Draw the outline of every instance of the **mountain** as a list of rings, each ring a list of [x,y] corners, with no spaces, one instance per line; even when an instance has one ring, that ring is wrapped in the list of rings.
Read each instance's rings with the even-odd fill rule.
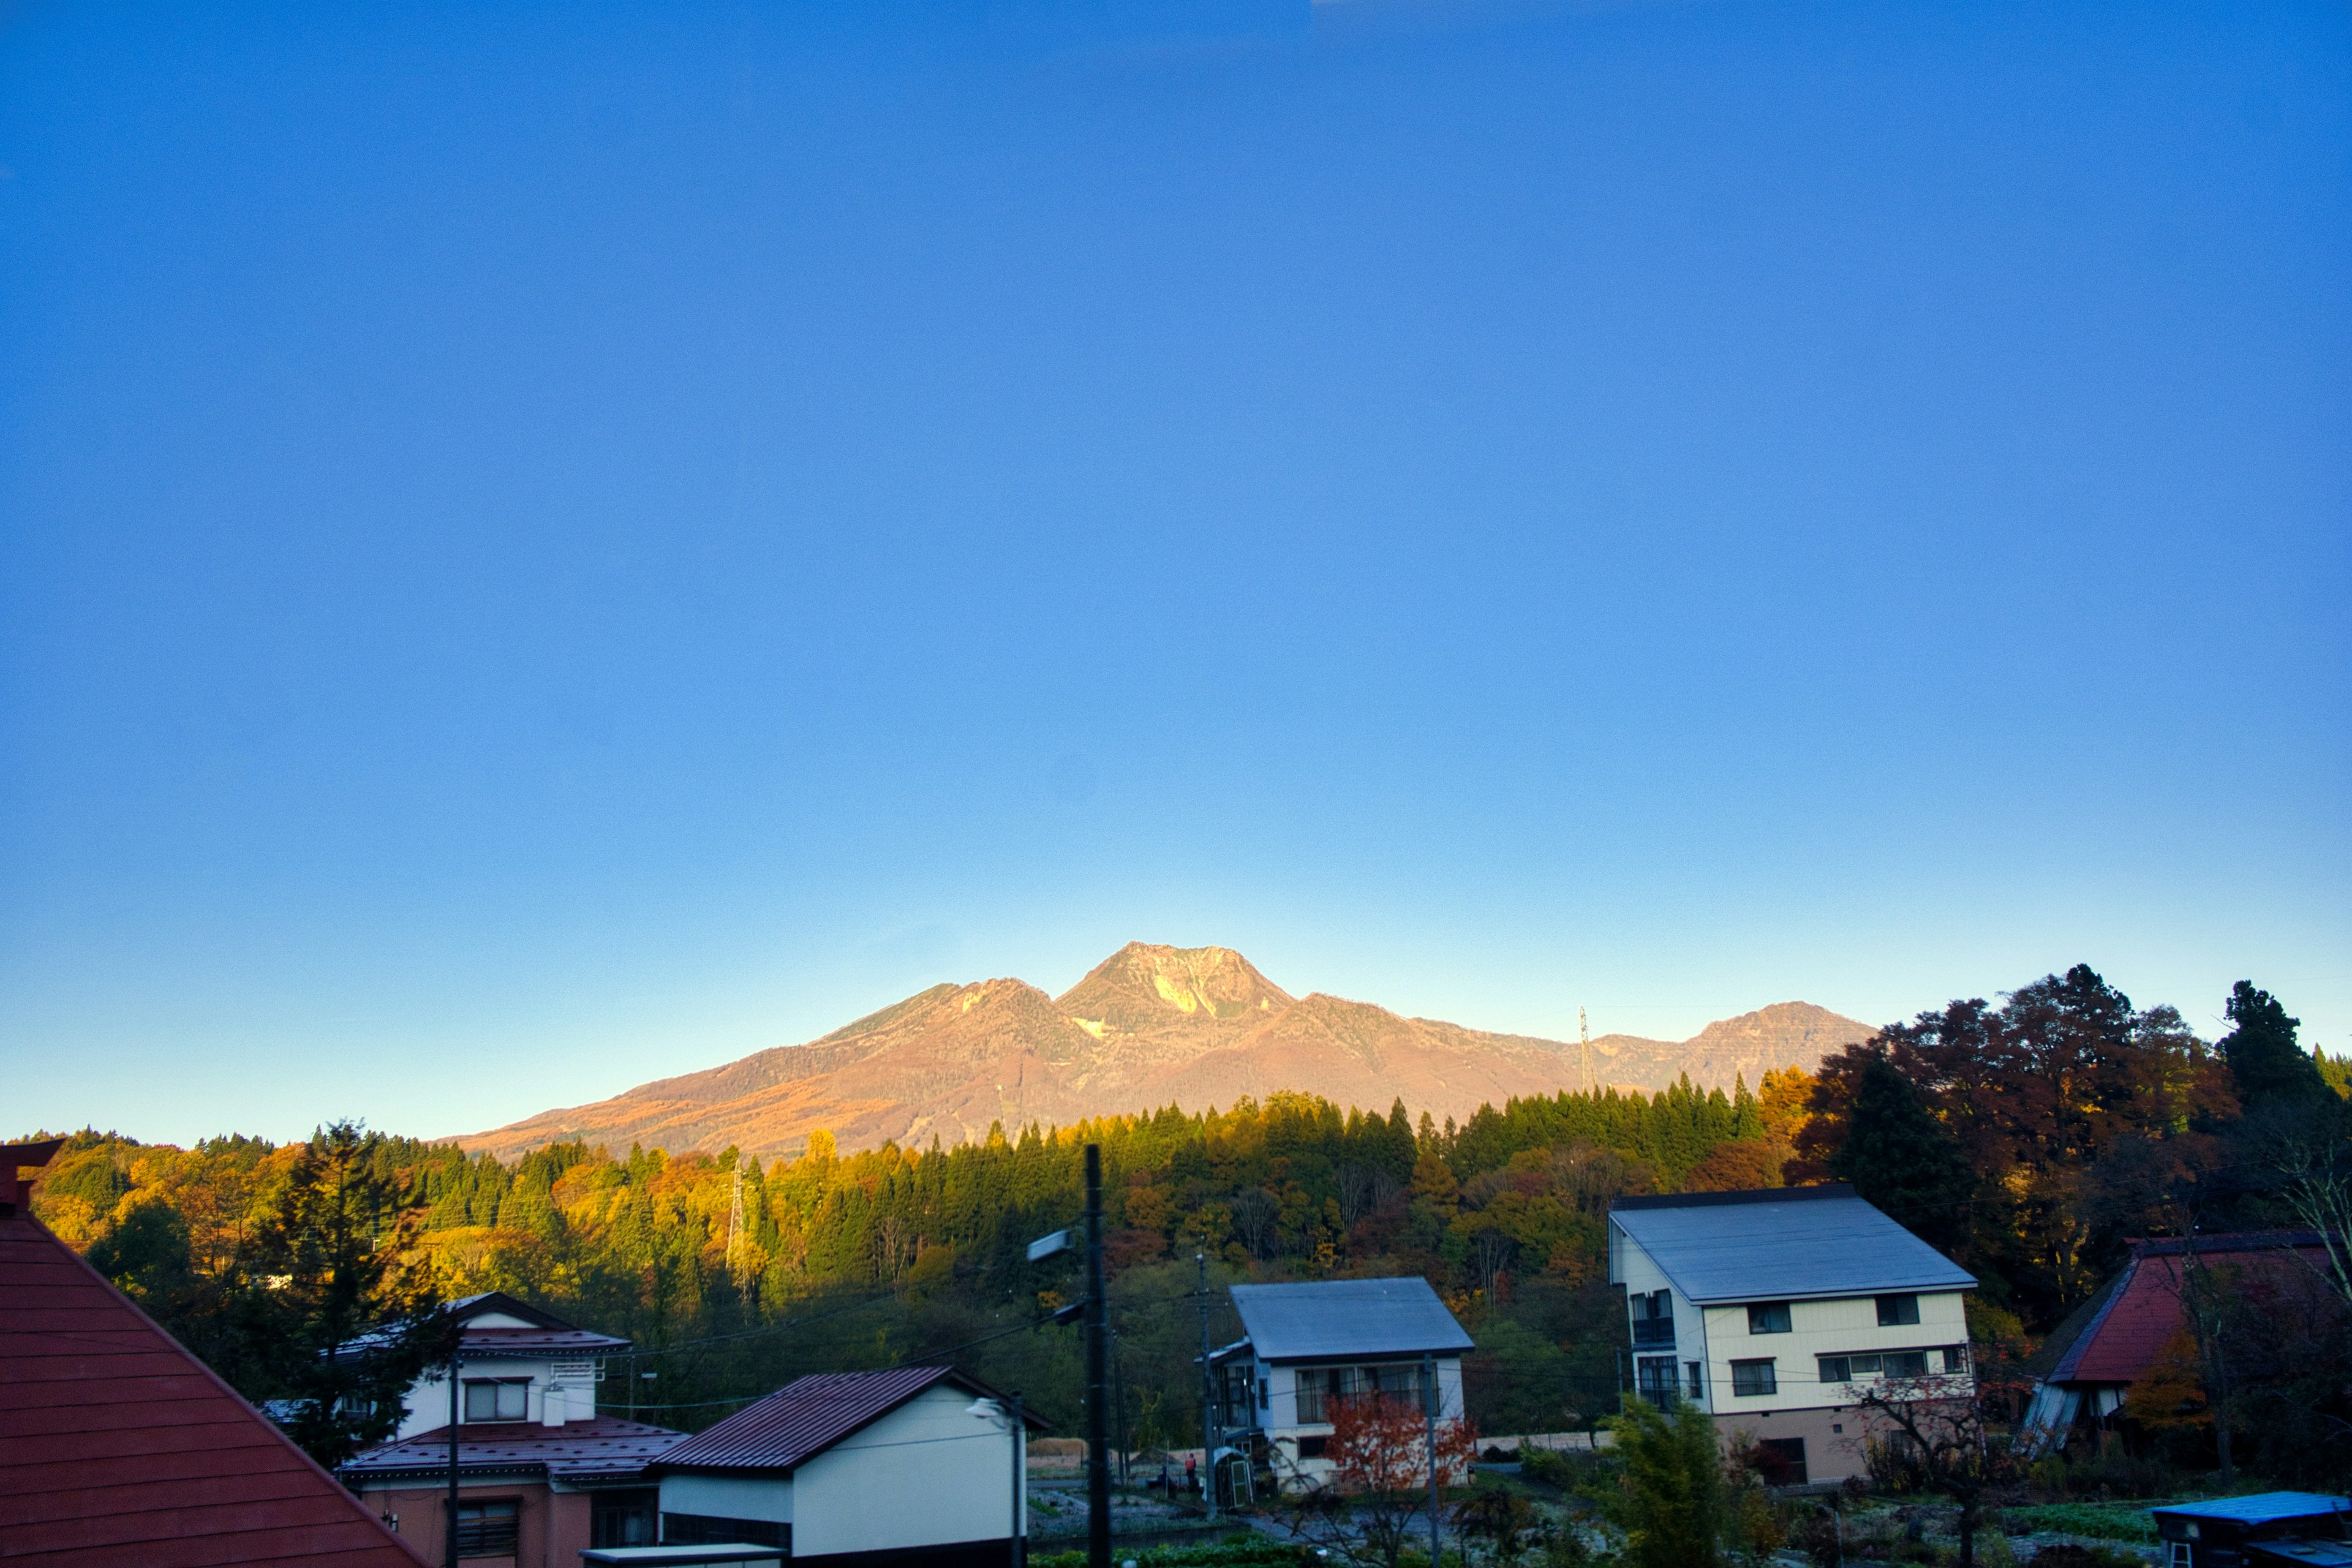
[[[1176,1104],[1197,1110],[1287,1089],[1380,1110],[1400,1096],[1413,1110],[1463,1118],[1480,1104],[1582,1087],[1580,1047],[1542,1038],[1484,1032],[1320,994],[1294,998],[1233,950],[1129,943],[1057,998],[1013,978],[934,986],[805,1044],[767,1049],[717,1068],[648,1083],[601,1102],[547,1112],[460,1142],[504,1156],[574,1137],[619,1149],[635,1142],[678,1152],[735,1146],[764,1156],[799,1152],[814,1129],[829,1129],[845,1152],[894,1139],[903,1143],[980,1140],[993,1122],[1011,1129]],[[1715,1024],[1682,1044],[1612,1035],[1591,1043],[1595,1083],[1656,1090],[1686,1071],[1696,1084],[1729,1087],[1738,1073],[1753,1086],[1768,1068],[1813,1065],[1826,1053],[1871,1035],[1870,1027],[1806,1003],[1784,1003]]]

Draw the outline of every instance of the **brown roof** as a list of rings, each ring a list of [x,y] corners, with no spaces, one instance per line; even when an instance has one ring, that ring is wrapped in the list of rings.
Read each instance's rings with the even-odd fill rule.
[[[2051,1384],[2125,1384],[2140,1379],[2186,1322],[2182,1296],[2190,1243],[2181,1239],[2137,1241],[2126,1266],[2092,1302],[2086,1321],[2080,1308],[2052,1337],[2054,1342],[2072,1332],[2045,1378]],[[2230,1289],[2263,1290],[2269,1271],[2324,1262],[2323,1238],[2315,1232],[2272,1232],[2205,1237],[2195,1240],[2195,1255],[2207,1268],[2233,1272]]]
[[[137,1563],[142,1568],[184,1568],[232,1563],[335,1564],[341,1568],[414,1568],[422,1560],[267,1419],[31,1216],[0,1214],[0,1556],[73,1568]]]
[[[490,1472],[505,1475],[525,1474],[588,1482],[625,1480],[638,1477],[648,1461],[688,1438],[685,1434],[606,1415],[554,1427],[522,1422],[467,1424],[459,1426],[458,1459],[461,1477]],[[446,1426],[366,1449],[341,1467],[341,1473],[352,1481],[379,1481],[426,1473],[446,1476],[449,1436]]]
[[[686,1469],[789,1470],[944,1380],[982,1393],[982,1387],[945,1366],[908,1366],[880,1371],[807,1375],[668,1450],[656,1464],[660,1472]]]

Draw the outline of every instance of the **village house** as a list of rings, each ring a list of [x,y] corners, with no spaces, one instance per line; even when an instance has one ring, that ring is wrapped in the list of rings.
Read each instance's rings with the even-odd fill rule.
[[[662,1545],[740,1544],[778,1547],[792,1559],[845,1568],[923,1564],[947,1568],[997,1568],[1027,1530],[1025,1429],[993,1392],[950,1367],[912,1366],[869,1372],[807,1375],[669,1449],[647,1469],[658,1487]]]
[[[1966,1397],[1974,1394],[1963,1298],[1975,1279],[1843,1184],[1617,1199],[1609,1213],[1609,1279],[1626,1290],[1636,1392],[1656,1404],[1690,1400],[1709,1414],[1726,1438],[1742,1431],[1756,1440],[1777,1484],[1835,1481],[1864,1473],[1864,1424],[1856,1405],[1865,1392],[1892,1381],[1927,1396]]]
[[[72,1563],[132,1563],[157,1568],[267,1562],[280,1568],[420,1568],[414,1551],[264,1416],[29,1214],[18,1170],[46,1164],[59,1146],[51,1142],[0,1148],[0,1557]]]
[[[2315,1231],[2240,1234],[2135,1241],[2125,1267],[2053,1331],[2033,1357],[2037,1384],[2015,1442],[2027,1458],[2063,1447],[2078,1434],[2091,1439],[2124,1427],[2126,1394],[2169,1356],[2194,1361],[2194,1347],[2187,1340],[2187,1301],[2200,1273],[2216,1291],[2257,1298],[2282,1326],[2309,1310],[2327,1263],[2324,1240]]]
[[[657,1495],[644,1468],[686,1435],[596,1412],[596,1391],[604,1363],[629,1352],[630,1341],[585,1331],[509,1296],[493,1291],[453,1301],[447,1309],[459,1324],[457,1447],[458,1557],[481,1568],[574,1568],[583,1549],[651,1544],[657,1539]],[[359,1453],[339,1473],[373,1512],[436,1563],[444,1560],[451,1460],[449,1371],[431,1368],[409,1388],[394,1437]]]
[[[1234,1286],[1230,1290],[1244,1335],[1212,1355],[1214,1416],[1224,1444],[1288,1487],[1312,1485],[1333,1468],[1328,1454],[1334,1402],[1358,1395],[1386,1395],[1424,1411],[1434,1387],[1440,1423],[1458,1423],[1465,1415],[1461,1358],[1474,1342],[1425,1279],[1415,1277]]]

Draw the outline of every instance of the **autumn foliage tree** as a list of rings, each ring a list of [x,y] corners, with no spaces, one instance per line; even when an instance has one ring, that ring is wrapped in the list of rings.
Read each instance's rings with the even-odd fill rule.
[[[1426,1540],[1431,1461],[1428,1416],[1418,1402],[1384,1394],[1354,1395],[1331,1402],[1332,1428],[1326,1453],[1332,1466],[1326,1475],[1293,1479],[1297,1488],[1292,1509],[1294,1532],[1342,1561],[1395,1568],[1417,1540]],[[1437,1473],[1441,1485],[1458,1485],[1467,1478],[1477,1453],[1476,1430],[1465,1420],[1441,1420],[1435,1425]]]

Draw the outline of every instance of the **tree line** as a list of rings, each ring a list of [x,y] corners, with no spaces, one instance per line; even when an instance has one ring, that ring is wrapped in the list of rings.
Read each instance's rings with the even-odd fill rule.
[[[979,1142],[842,1152],[821,1132],[797,1160],[553,1144],[509,1161],[339,1123],[296,1145],[226,1136],[185,1149],[76,1133],[37,1190],[37,1213],[252,1397],[317,1401],[320,1353],[437,1298],[499,1289],[640,1346],[633,1363],[608,1367],[603,1406],[682,1428],[704,1426],[801,1372],[951,1358],[1074,1429],[1081,1389],[1075,1330],[1035,1326],[1076,1289],[1067,1262],[1028,1263],[1025,1243],[1079,1217],[1084,1144],[1103,1146],[1121,1418],[1132,1447],[1197,1437],[1199,1340],[1234,1335],[1222,1286],[1237,1280],[1414,1273],[1431,1279],[1480,1342],[1470,1370],[1473,1413],[1489,1432],[1586,1426],[1616,1410],[1626,1325],[1605,1277],[1604,1214],[1617,1195],[1842,1178],[1979,1274],[1984,1321],[2013,1338],[2044,1332],[2091,1293],[2133,1237],[2278,1219],[2288,1202],[2272,1171],[2290,1143],[2342,1146],[2342,1066],[2302,1053],[2283,1008],[2249,985],[2231,1000],[2233,1033],[2209,1046],[2167,1007],[2138,1010],[2085,967],[2011,992],[2000,1005],[1960,1000],[1829,1058],[1816,1077],[1789,1070],[1730,1089],[1562,1093],[1485,1107],[1457,1125],[1393,1103],[1384,1115],[1289,1093],[1208,1110],[1163,1110],[1058,1127],[994,1128]],[[319,1452],[366,1440],[366,1417],[320,1431]]]

